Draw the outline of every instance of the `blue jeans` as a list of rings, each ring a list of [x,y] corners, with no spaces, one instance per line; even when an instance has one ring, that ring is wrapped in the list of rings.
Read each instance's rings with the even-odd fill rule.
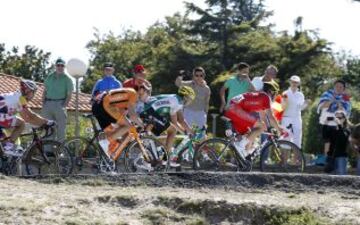
[[[358,156],[357,159],[357,166],[356,173],[359,177],[360,175],[360,156]]]
[[[338,175],[346,175],[347,173],[347,164],[348,158],[346,157],[336,157],[335,160],[335,174]]]

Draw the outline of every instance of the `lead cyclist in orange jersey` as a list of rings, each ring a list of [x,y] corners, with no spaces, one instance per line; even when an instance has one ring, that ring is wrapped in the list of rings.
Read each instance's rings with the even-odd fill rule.
[[[103,93],[96,96],[95,101],[92,107],[92,111],[94,115],[97,119],[101,128],[104,131],[106,138],[102,139],[99,143],[108,157],[111,158],[111,154],[118,148],[120,144],[117,139],[121,137],[128,132],[131,125],[129,120],[125,117],[128,115],[131,121],[135,122],[138,126],[143,127],[143,123],[142,122],[137,115],[135,111],[135,106],[137,99],[137,94],[135,90],[131,88],[117,88]]]

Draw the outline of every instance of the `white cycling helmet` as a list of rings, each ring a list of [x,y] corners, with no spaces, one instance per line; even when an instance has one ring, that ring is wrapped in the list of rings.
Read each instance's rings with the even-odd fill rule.
[[[20,86],[22,91],[25,91],[25,89],[29,89],[33,91],[34,93],[38,88],[38,87],[34,81],[30,80],[22,79],[20,82]]]

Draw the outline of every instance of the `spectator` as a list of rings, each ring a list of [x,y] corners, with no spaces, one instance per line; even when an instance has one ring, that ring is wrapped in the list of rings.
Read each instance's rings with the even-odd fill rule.
[[[72,93],[73,89],[73,83],[69,75],[64,72],[65,66],[65,61],[59,57],[56,61],[56,71],[48,75],[44,82],[43,103],[42,115],[48,119],[55,120],[57,124],[57,131],[56,133],[57,137],[56,139],[61,142],[65,140],[65,135],[67,116],[67,112],[66,108],[71,98]]]
[[[96,95],[97,95],[105,91],[108,91],[114,89],[121,88],[122,86],[121,82],[114,76],[114,70],[115,72],[114,65],[110,62],[108,62],[104,64],[103,68],[104,74],[103,73],[103,78],[98,80],[94,86],[93,90],[92,91],[92,99],[94,99]]]
[[[146,72],[144,66],[139,64],[140,65],[136,65],[134,69],[134,74],[133,78],[128,79],[123,82],[123,87],[136,89],[136,91],[138,90],[140,85],[145,82],[149,86],[151,85],[149,81],[145,79],[146,75]]]
[[[273,79],[275,79],[278,72],[278,71],[277,67],[273,65],[269,65],[265,70],[263,76],[254,77],[252,81],[252,85],[254,86],[255,91],[263,91],[264,82],[272,82],[276,87],[276,88],[280,89],[278,83]],[[260,142],[263,143],[267,138],[267,134],[263,133],[260,137]],[[268,127],[270,126],[269,120],[267,118],[265,121]],[[254,116],[258,117],[260,116],[256,113],[254,113]],[[277,97],[275,97],[275,102],[277,99]]]
[[[290,85],[289,89],[285,91],[282,95],[282,104],[284,110],[282,116],[281,125],[291,131],[292,135],[293,142],[301,149],[302,137],[302,124],[301,111],[307,107],[309,101],[305,102],[303,93],[301,92],[299,88],[301,80],[299,76],[293,75],[290,79]]]
[[[247,63],[243,62],[242,62],[238,64],[237,69],[237,73],[226,81],[223,86],[220,90],[220,96],[221,100],[220,113],[222,113],[232,98],[243,93],[251,91],[255,91],[255,89],[251,82],[249,77],[250,67]],[[225,94],[226,90],[228,90],[227,101],[225,99]]]
[[[183,73],[180,73],[175,82],[176,86],[180,87],[181,86],[190,86],[195,91],[196,95],[195,100],[189,105],[184,107],[184,116],[185,120],[190,126],[195,125],[199,128],[205,127],[207,122],[207,115],[209,107],[209,103],[211,91],[205,80],[205,70],[201,67],[196,67],[193,71],[192,81],[183,81]]]
[[[266,82],[274,81],[278,72],[278,71],[277,67],[273,65],[269,65],[266,69],[263,76],[254,77],[252,81],[252,83],[256,91],[260,91],[264,88],[263,87],[264,82]]]
[[[350,130],[350,123],[346,116],[346,112],[342,110],[340,110],[335,112],[335,120],[338,124],[336,132],[336,139],[334,143],[336,143],[330,148],[329,155],[333,155],[333,159],[328,160],[329,163],[329,161],[333,161],[333,165],[335,170],[336,175],[346,175],[347,171],[347,160],[348,162],[347,147],[349,142]]]
[[[349,140],[350,140],[350,144],[352,148],[356,153],[357,161],[357,168],[356,172],[359,177],[360,175],[360,123],[356,125],[355,125],[353,129],[352,130]]]
[[[324,155],[319,157],[317,160],[317,164],[325,164],[327,155],[329,155],[330,145],[335,144],[336,136],[337,124],[335,120],[335,112],[339,110],[344,110],[346,113],[346,117],[350,116],[351,107],[349,94],[348,96],[345,91],[346,86],[345,82],[341,80],[337,80],[334,84],[334,89],[331,89],[325,92],[321,95],[320,100],[318,106],[318,113],[320,113],[320,117],[319,122],[322,126],[322,134],[324,142]]]

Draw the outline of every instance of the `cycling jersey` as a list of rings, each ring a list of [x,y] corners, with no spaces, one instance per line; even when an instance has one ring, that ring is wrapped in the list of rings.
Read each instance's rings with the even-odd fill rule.
[[[154,126],[153,130],[152,130],[155,135],[160,135],[164,131],[170,126],[170,116],[175,114],[179,111],[183,109],[183,105],[179,96],[174,94],[167,95],[160,95],[151,97],[145,104],[143,112],[140,113],[140,117],[146,121],[148,120],[152,122]]]
[[[153,96],[145,105],[145,110],[149,108],[151,108],[157,113],[163,116],[167,116],[174,115],[180,110],[184,107],[179,96],[175,94],[166,94],[168,95],[163,95]]]
[[[126,88],[132,88],[136,90],[136,92],[139,88],[139,86],[145,81],[143,81],[139,79],[131,78],[128,79],[123,82],[123,87]]]
[[[7,93],[0,95],[0,127],[5,128],[9,128],[15,125],[16,119],[16,118],[15,114],[21,112],[25,107],[26,109],[27,102],[26,98],[22,95],[20,91],[15,92]]]
[[[104,129],[112,123],[122,122],[127,112],[127,109],[136,103],[137,98],[137,94],[135,90],[131,88],[121,88],[112,90],[107,93],[103,93],[102,95],[98,96],[92,108],[93,113],[97,119],[99,123],[101,128]]]
[[[107,91],[118,88],[121,88],[122,86],[121,82],[117,80],[115,76],[111,75],[112,76],[106,76],[103,78],[97,81],[94,87],[92,92],[92,96],[94,97],[99,94],[105,91]]]
[[[232,124],[235,130],[241,134],[248,132],[254,125],[258,119],[251,113],[254,112],[259,112],[265,110],[270,109],[271,101],[269,96],[264,92],[249,92],[233,97],[230,102],[230,106],[226,112],[225,110],[225,116],[231,119]]]

